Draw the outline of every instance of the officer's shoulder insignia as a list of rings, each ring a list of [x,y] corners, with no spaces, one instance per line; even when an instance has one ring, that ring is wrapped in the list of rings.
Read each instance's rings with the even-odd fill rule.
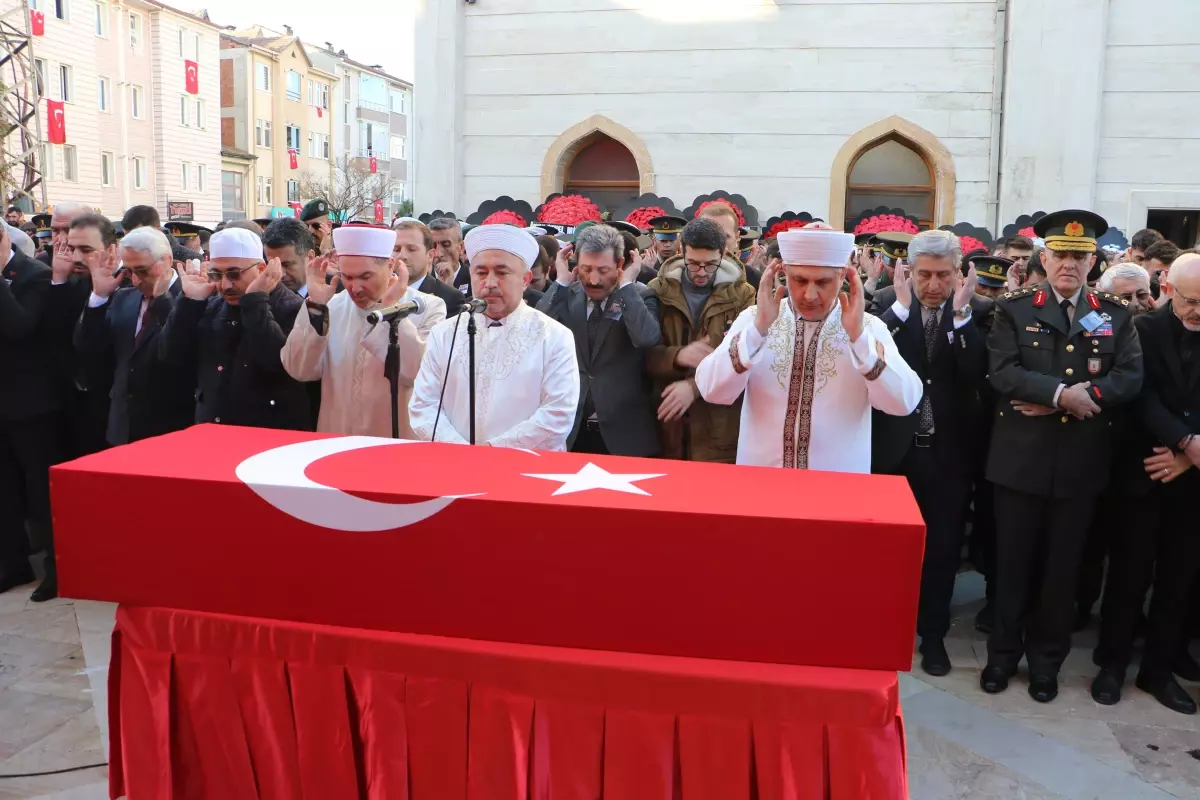
[[[1107,301],[1120,306],[1125,307],[1129,307],[1129,301],[1115,294],[1106,292],[1097,292],[1098,296]]]
[[[1008,299],[1012,300],[1019,299],[1031,296],[1036,291],[1036,287],[1025,287],[1011,292],[1007,292],[1003,295],[1003,299]]]

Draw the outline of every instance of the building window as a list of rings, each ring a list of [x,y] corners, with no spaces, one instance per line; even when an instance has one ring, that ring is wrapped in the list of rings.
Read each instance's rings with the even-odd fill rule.
[[[198,64],[200,63],[201,41],[201,33],[192,33],[191,39],[192,47],[192,60]]]
[[[101,151],[101,184],[105,187],[111,187],[114,183],[114,174],[115,160],[114,153],[109,151]]]
[[[146,176],[146,162],[145,157],[135,156],[132,158],[133,166],[133,182],[134,188],[139,189],[145,188]]]
[[[45,59],[37,58],[35,61],[35,78],[36,90],[38,97],[43,97],[45,93],[47,66]]]
[[[272,178],[260,176],[257,179],[257,202],[261,205],[272,205]]]
[[[131,105],[131,114],[134,119],[142,119],[144,115],[144,91],[143,87],[134,85],[130,87]]]
[[[328,160],[329,156],[329,138],[327,135],[318,133],[310,133],[308,139],[308,153],[309,157]]]
[[[267,148],[272,148],[272,129],[270,120],[259,119],[256,121],[255,134],[255,144],[260,147]]]
[[[258,90],[266,92],[271,92],[271,83],[270,66],[267,64],[257,64],[255,68],[256,72],[256,86]]]
[[[897,135],[892,135],[870,145],[855,156],[848,171],[846,201],[846,219],[853,219],[863,212],[881,206],[903,209],[906,214],[916,217],[923,227],[933,227],[935,185],[933,175],[929,165],[913,144]]]
[[[330,139],[326,134],[321,136],[323,145],[320,157],[325,160],[329,160],[331,156]]]
[[[350,119],[350,113],[351,105],[348,100],[344,102],[344,123],[349,125]]]
[[[77,149],[74,145],[63,145],[63,156],[64,180],[72,182],[77,182],[79,178],[78,174]]]
[[[178,56],[186,58],[185,47],[185,42],[186,32],[184,28],[180,28],[178,32]]]
[[[222,208],[224,212],[244,212],[244,176],[240,173],[229,171],[222,171],[221,176],[222,202]]]
[[[403,184],[400,184],[393,187],[392,203],[397,205],[405,203],[405,188]]]
[[[402,92],[393,90],[390,94],[390,105],[392,113],[403,114],[407,113],[406,95]]]
[[[287,180],[287,202],[299,202],[300,199],[299,184],[298,180]]]
[[[63,64],[59,66],[59,79],[60,99],[66,102],[73,102],[74,98],[73,93],[73,71],[71,66]]]
[[[60,20],[69,20],[69,0],[54,0],[54,16]]]
[[[142,19],[141,15],[130,12],[129,19],[130,45],[133,50],[140,52],[142,48],[142,42],[143,38],[142,31]]]
[[[291,70],[286,71],[286,94],[288,100],[301,101],[301,77],[299,73]]]
[[[180,166],[181,170],[180,174],[181,178],[181,189],[186,192],[189,187],[189,174],[191,166],[188,162],[182,162]]]
[[[297,126],[289,125],[286,126],[286,131],[287,149],[295,149],[298,153],[300,149],[301,129]]]
[[[205,109],[203,100],[197,99],[195,102],[195,126],[200,129],[205,129]]]
[[[110,82],[109,78],[103,77],[98,77],[97,88],[97,99],[99,111],[110,112]]]
[[[206,177],[206,166],[202,164],[197,166],[196,181],[196,188],[198,193],[202,193],[205,191]]]
[[[56,155],[54,146],[46,144],[41,145],[40,161],[42,176],[45,180],[56,180]]]
[[[390,140],[390,150],[391,158],[403,161],[406,157],[405,152],[405,138],[393,136]]]
[[[308,104],[312,106],[327,109],[329,108],[329,85],[324,83],[308,80]]]
[[[185,127],[189,126],[189,119],[188,96],[183,94],[180,98],[180,124]]]
[[[106,3],[101,2],[97,2],[94,7],[94,22],[95,28],[94,32],[97,37],[107,37],[108,33],[108,7]]]

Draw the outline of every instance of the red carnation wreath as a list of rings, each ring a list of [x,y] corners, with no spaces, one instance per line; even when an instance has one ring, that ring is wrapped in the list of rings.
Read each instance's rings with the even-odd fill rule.
[[[523,228],[527,227],[527,223],[525,219],[517,213],[510,210],[500,210],[490,215],[482,221],[482,225],[499,224],[509,224]]]
[[[701,204],[694,214],[694,218],[699,218],[704,209],[716,203],[723,204],[731,208],[736,212],[739,226],[745,226],[745,218],[740,208],[735,203],[723,198],[718,198],[713,200],[707,201]]]
[[[647,206],[638,208],[626,215],[625,221],[641,230],[646,230],[651,227],[650,220],[656,217],[662,216],[666,216],[667,212],[662,208],[658,206]]]
[[[1029,227],[1023,228],[1018,231],[1018,235],[1026,237],[1031,239],[1036,238],[1036,234],[1033,227],[1031,226]]]
[[[781,220],[769,228],[763,237],[765,239],[769,239],[775,237],[781,232],[794,229],[802,228],[808,225],[810,221],[795,219],[789,220]]]
[[[988,250],[987,246],[981,241],[973,237],[964,235],[960,237],[960,241],[961,249],[964,255],[979,250]]]
[[[582,195],[564,195],[553,199],[542,206],[538,215],[538,221],[559,225],[574,226],[586,221],[601,222],[601,212],[596,204]]]
[[[880,214],[868,218],[857,224],[853,232],[856,236],[863,233],[901,232],[915,234],[919,232],[917,225],[907,218],[893,214]]]

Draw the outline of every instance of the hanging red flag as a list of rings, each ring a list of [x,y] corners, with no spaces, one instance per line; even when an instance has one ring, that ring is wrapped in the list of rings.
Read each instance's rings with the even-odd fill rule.
[[[301,213],[302,207],[301,203],[297,201],[289,201],[288,206],[293,210],[295,218],[299,218]]]
[[[289,148],[288,152],[289,156],[290,167],[293,171],[298,168],[298,151],[293,148]]]
[[[60,101],[47,100],[48,139],[51,144],[64,144],[66,140],[65,119],[64,102]]]
[[[323,116],[323,109],[319,106],[317,106],[316,109],[318,117],[318,118],[322,118]]]
[[[370,174],[377,174],[377,160],[375,156],[371,155],[369,160],[370,170]]]
[[[377,199],[374,204],[375,223],[381,223],[384,221],[384,204],[382,199]]]
[[[45,24],[45,18],[44,13],[37,10],[30,10],[32,36],[44,36]]]
[[[186,93],[195,95],[199,93],[198,72],[198,65],[195,61],[185,60],[185,81]]]

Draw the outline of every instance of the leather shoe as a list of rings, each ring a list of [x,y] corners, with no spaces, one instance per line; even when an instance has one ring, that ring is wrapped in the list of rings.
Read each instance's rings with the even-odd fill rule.
[[[975,630],[985,634],[990,634],[994,626],[994,610],[990,602],[986,602],[984,607],[977,613],[974,623]]]
[[[1030,696],[1036,701],[1042,703],[1048,703],[1052,701],[1057,697],[1058,691],[1058,684],[1057,677],[1053,675],[1035,675],[1030,677],[1029,692]]]
[[[1091,685],[1091,696],[1096,703],[1104,705],[1114,705],[1120,702],[1122,694],[1122,689],[1125,677],[1124,671],[1109,667],[1104,667],[1093,681]]]
[[[58,593],[56,576],[52,574],[46,577],[42,582],[34,591],[30,597],[31,601],[38,603],[49,601],[58,597]]]
[[[27,560],[13,568],[0,569],[0,594],[16,587],[31,583],[37,578]]]
[[[1158,680],[1145,679],[1140,673],[1136,682],[1137,687],[1149,693],[1164,706],[1179,713],[1192,715],[1197,713],[1197,704],[1176,680],[1173,676]]]
[[[1200,664],[1185,649],[1177,657],[1172,666],[1173,673],[1178,677],[1191,682],[1200,682]]]
[[[1014,672],[999,665],[988,664],[981,673],[980,684],[983,691],[990,694],[997,694],[1005,691]]]
[[[922,641],[919,651],[922,655],[921,667],[924,672],[932,676],[939,677],[947,675],[951,670],[951,663],[943,641],[939,639],[932,639],[928,641]]]

